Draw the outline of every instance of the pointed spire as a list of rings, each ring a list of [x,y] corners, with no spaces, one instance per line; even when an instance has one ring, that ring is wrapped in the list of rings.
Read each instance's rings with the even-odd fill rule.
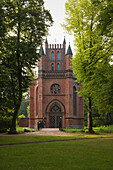
[[[45,55],[44,52],[42,45],[39,52],[41,55]]]
[[[67,55],[73,55],[71,48],[70,43],[69,44],[67,52]]]
[[[65,35],[64,38],[63,44],[66,44]]]

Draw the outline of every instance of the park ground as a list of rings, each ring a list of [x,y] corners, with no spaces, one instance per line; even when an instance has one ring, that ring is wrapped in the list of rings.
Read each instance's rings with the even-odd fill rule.
[[[57,131],[52,133],[56,135],[51,134],[52,132],[37,132],[21,134],[14,135],[10,135],[2,134],[0,137],[0,170],[56,170],[76,170],[74,169],[81,170],[112,170],[113,168],[113,134],[96,134],[92,135],[68,133],[64,132],[59,132]]]

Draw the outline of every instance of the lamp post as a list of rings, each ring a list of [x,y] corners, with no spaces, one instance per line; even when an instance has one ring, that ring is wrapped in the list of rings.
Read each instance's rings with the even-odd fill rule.
[[[44,122],[45,124],[44,119],[44,111],[43,113],[43,118],[42,116],[43,122],[42,120],[43,126],[44,129]]]

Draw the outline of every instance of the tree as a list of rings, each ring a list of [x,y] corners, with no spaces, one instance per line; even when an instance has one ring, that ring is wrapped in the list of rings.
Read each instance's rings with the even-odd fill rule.
[[[108,64],[104,67],[98,67],[97,72],[95,72],[96,76],[96,83],[95,81],[96,85],[98,81],[98,87],[96,91],[95,92],[95,103],[97,104],[99,113],[100,114],[105,116],[106,114],[107,119],[106,124],[108,125],[110,123],[111,125],[111,122],[109,122],[108,123],[108,118],[110,118],[112,122],[113,109],[113,85],[112,87],[113,83],[113,65],[109,64]]]
[[[38,50],[41,45],[43,41],[43,38],[47,35],[48,29],[52,24],[53,21],[49,11],[44,8],[44,4],[43,0],[2,0],[1,5],[2,11],[0,9],[0,15],[1,17],[1,12],[3,11],[5,17],[4,24],[6,28],[5,34],[3,37],[3,45],[1,49],[0,50],[1,55],[2,53],[2,57],[0,60],[0,65],[6,68],[5,72],[5,74],[7,69],[8,85],[8,94],[6,94],[6,102],[9,102],[11,105],[11,111],[13,116],[11,128],[11,131],[16,131],[16,121],[19,109],[21,104],[22,98],[22,94],[27,91],[29,86],[33,79],[33,72],[32,70],[37,63],[40,57],[39,50]],[[1,93],[5,93],[5,89],[0,89]],[[2,96],[3,101],[4,100],[4,96]],[[4,112],[4,108],[1,110]],[[4,77],[5,75],[2,77],[5,79]],[[2,81],[1,78],[0,81]]]
[[[112,55],[112,50],[110,42],[111,42],[112,38],[111,32],[109,32],[109,37],[106,33],[107,33],[106,29],[108,27],[100,28],[102,17],[102,11],[104,16],[106,14],[103,12],[103,8],[104,10],[108,4],[104,1],[98,0],[68,0],[66,4],[65,5],[67,18],[66,16],[66,24],[64,24],[65,29],[69,32],[73,33],[75,38],[76,54],[74,58],[73,57],[72,65],[73,71],[77,78],[77,81],[82,84],[80,94],[87,98],[88,104],[88,126],[89,132],[93,132],[92,125],[92,99],[96,98],[95,97],[94,95],[97,87],[98,90],[97,84],[95,84],[96,76],[95,72],[96,73],[99,67],[105,67],[105,65],[108,65]],[[110,28],[111,24],[109,21],[109,26]]]

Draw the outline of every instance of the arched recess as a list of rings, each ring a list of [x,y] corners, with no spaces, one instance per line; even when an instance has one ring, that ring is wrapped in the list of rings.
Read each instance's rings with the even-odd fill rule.
[[[73,86],[73,115],[76,116],[77,114],[76,110],[77,112],[77,103],[76,105],[77,99],[77,94],[75,86]]]
[[[54,63],[52,63],[51,66],[51,70],[54,71]]]
[[[57,71],[61,70],[60,69],[60,66],[58,62],[57,64]]]
[[[54,52],[52,50],[51,56],[52,54],[51,59],[54,60]]]
[[[46,113],[48,113],[49,112],[51,107],[54,103],[58,103],[59,107],[60,106],[63,113],[66,113],[66,110],[64,105],[61,101],[57,99],[53,99],[53,100],[49,102],[46,108],[45,114]]]
[[[60,106],[57,102],[54,102],[51,106],[49,112],[49,127],[52,128],[58,128],[62,127],[62,119],[63,115],[62,110]]]
[[[57,53],[57,59],[59,62],[59,50]]]
[[[37,86],[36,93],[36,115],[38,115],[38,88]]]

